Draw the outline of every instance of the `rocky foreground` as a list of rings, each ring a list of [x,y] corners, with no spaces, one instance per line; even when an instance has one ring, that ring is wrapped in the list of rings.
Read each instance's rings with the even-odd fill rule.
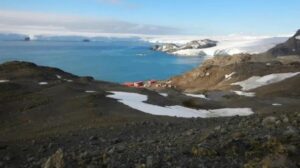
[[[27,167],[59,168],[66,167],[118,167],[229,167],[300,167],[300,92],[299,88],[300,80],[300,75],[295,75],[286,79],[247,91],[253,93],[249,96],[235,94],[243,91],[240,86],[232,85],[232,83],[242,81],[252,76],[260,76],[277,73],[300,72],[300,64],[299,57],[296,52],[294,56],[277,57],[271,54],[261,55],[242,55],[231,57],[216,58],[208,61],[202,66],[181,76],[170,79],[177,89],[169,89],[157,90],[152,88],[146,89],[129,88],[116,84],[94,80],[90,77],[80,77],[67,73],[55,68],[44,67],[25,62],[9,62],[0,65],[0,168]],[[241,117],[193,118],[188,119],[163,116],[154,116],[132,108],[114,99],[109,98],[110,91],[120,91],[148,95],[147,103],[162,106],[180,105],[194,109],[241,108],[250,108],[255,112],[253,115]],[[183,92],[195,94],[204,94],[206,98],[189,96]]]

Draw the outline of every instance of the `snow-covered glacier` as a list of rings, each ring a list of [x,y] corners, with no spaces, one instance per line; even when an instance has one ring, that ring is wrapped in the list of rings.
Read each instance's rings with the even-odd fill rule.
[[[216,46],[207,48],[199,49],[182,49],[171,52],[168,53],[179,56],[210,56],[231,55],[243,53],[255,54],[265,52],[278,44],[282,43],[288,39],[288,36],[269,37],[265,36],[221,36],[219,37],[199,37],[198,39],[202,38],[214,40],[218,42]],[[148,38],[143,40],[153,43],[160,44],[171,43],[181,45],[188,43],[188,42],[196,39],[198,37],[179,37],[177,39],[174,37],[169,38],[165,37],[159,37],[155,38]]]

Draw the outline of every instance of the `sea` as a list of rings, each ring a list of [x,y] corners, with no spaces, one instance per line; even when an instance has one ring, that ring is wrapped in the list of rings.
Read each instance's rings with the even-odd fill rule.
[[[81,41],[23,41],[0,41],[0,63],[17,60],[20,61],[26,61],[35,63],[39,65],[54,67],[59,68],[65,71],[81,76],[91,76],[98,80],[102,80],[119,83],[136,81],[155,80],[164,80],[174,76],[179,75],[196,67],[203,62],[204,58],[202,57],[180,57],[164,53],[151,50],[152,45],[154,44],[140,40],[107,40],[85,42]]]

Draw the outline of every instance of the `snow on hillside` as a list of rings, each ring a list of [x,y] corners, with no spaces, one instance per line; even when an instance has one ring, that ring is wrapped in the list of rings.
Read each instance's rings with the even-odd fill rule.
[[[212,109],[214,110],[198,109],[198,110],[181,106],[177,105],[171,106],[164,106],[166,107],[151,104],[144,102],[148,100],[148,96],[136,93],[123,92],[117,91],[111,91],[112,94],[108,95],[107,96],[107,97],[112,98],[118,100],[118,102],[122,103],[132,108],[149,114],[163,116],[179,117],[186,118],[195,118],[199,117],[202,118],[219,117],[240,116],[246,116],[250,115],[254,113],[250,108],[234,108]]]
[[[255,76],[251,77],[246,80],[230,84],[233,85],[239,85],[241,86],[243,91],[247,91],[263,86],[279,82],[284,80],[295,76],[299,74],[300,74],[300,72],[297,72],[293,73],[285,73],[271,74],[263,76]]]
[[[209,39],[213,40],[218,41],[217,46],[203,49],[188,49],[180,50],[170,53],[179,56],[209,56],[228,55],[232,55],[242,53],[246,53],[255,54],[264,52],[268,50],[276,45],[285,41],[288,39],[288,36],[284,37],[278,37],[256,36],[238,36],[231,36],[209,37],[198,37],[200,39]],[[165,37],[158,38],[148,38],[143,40],[153,43],[165,43],[184,44],[193,40],[197,37],[177,37],[179,38],[183,38],[179,40],[174,37],[167,38]]]

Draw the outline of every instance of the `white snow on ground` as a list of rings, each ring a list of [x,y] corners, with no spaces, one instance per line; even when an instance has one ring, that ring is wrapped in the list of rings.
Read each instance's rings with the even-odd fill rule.
[[[5,83],[9,82],[9,80],[0,80],[0,83]]]
[[[56,75],[57,79],[61,79],[62,77],[60,75]]]
[[[63,79],[68,82],[73,82],[73,80],[67,79]]]
[[[107,95],[107,97],[111,98],[116,99],[121,103],[122,103],[134,109],[150,114],[154,115],[167,116],[177,117],[188,118],[198,117],[202,118],[217,117],[223,117],[234,116],[238,115],[241,116],[245,116],[253,114],[253,111],[249,108],[229,108],[219,109],[209,110],[199,109],[199,110],[188,108],[181,106],[178,105],[174,106],[168,106],[164,107],[156,105],[146,103],[143,101],[147,101],[148,97],[145,95],[134,93],[125,92],[111,91],[112,95]]]
[[[227,75],[226,73],[225,78],[226,80],[230,80],[235,73],[236,75],[236,72],[233,72]]]
[[[253,92],[249,92],[237,91],[233,91],[234,93],[241,96],[250,97],[255,97],[255,93]]]
[[[40,85],[48,85],[48,82],[41,82],[37,83]]]
[[[300,40],[300,36],[296,36],[296,39],[299,40]]]
[[[300,72],[297,72],[293,73],[285,73],[271,74],[264,76],[254,76],[249,78],[249,79],[242,81],[230,84],[233,85],[239,85],[241,86],[243,91],[246,91],[270,84],[279,82],[284,80],[295,76],[299,74],[300,74]]]
[[[185,93],[186,96],[195,97],[197,98],[208,99],[205,95],[201,94],[193,94]]]
[[[159,93],[161,96],[168,97],[168,94],[166,93]]]
[[[274,106],[282,106],[282,104],[276,103],[271,104]]]
[[[89,90],[85,91],[85,93],[95,93],[97,92],[92,90]]]

